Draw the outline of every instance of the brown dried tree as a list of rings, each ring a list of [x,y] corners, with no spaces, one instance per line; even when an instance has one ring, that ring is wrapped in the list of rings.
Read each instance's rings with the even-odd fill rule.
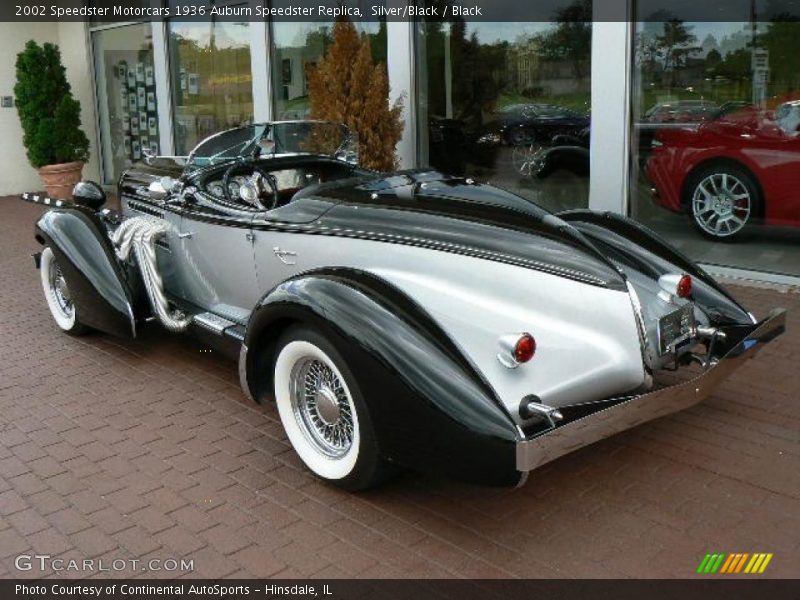
[[[402,134],[403,124],[402,114],[404,98],[400,98],[391,106],[389,102],[389,81],[385,63],[373,61],[369,40],[365,34],[360,36],[350,21],[336,21],[333,30],[333,42],[328,53],[309,73],[309,91],[310,113],[312,118],[344,123],[358,135],[360,162],[362,166],[380,171],[390,171],[397,167],[395,148]]]

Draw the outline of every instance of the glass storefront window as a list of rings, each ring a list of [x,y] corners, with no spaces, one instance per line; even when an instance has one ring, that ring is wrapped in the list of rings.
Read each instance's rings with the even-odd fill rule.
[[[197,143],[213,133],[253,122],[253,103],[249,24],[245,22],[233,22],[199,21],[195,22],[169,22],[169,48],[171,59],[171,77],[176,154],[187,155]]]
[[[307,118],[309,114],[308,85],[308,73],[326,54],[332,43],[332,22],[324,23],[310,23],[277,21],[272,24],[273,53],[271,64],[275,120],[290,120]],[[355,24],[359,32],[368,35],[370,39],[373,61],[386,61],[386,22],[360,22]]]
[[[136,24],[93,33],[93,43],[100,126],[103,149],[102,156],[105,183],[112,183],[128,165],[142,158],[145,152],[159,153],[159,144],[156,91],[155,87],[151,28],[150,24]]]
[[[553,211],[588,206],[589,148],[591,92],[591,1],[578,0],[564,5],[554,13],[565,18],[551,22],[500,23],[482,22],[419,22],[416,28],[419,162],[449,173],[471,175],[528,198]],[[576,9],[584,15],[585,21],[575,21]]]
[[[630,214],[658,232],[693,259],[708,264],[800,275],[800,75],[800,21],[689,22],[662,11],[660,19],[638,23],[634,50],[633,125],[635,135]]]

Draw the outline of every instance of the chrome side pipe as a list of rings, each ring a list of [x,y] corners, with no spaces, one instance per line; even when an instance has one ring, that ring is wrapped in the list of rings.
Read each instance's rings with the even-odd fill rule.
[[[115,253],[120,260],[127,261],[132,251],[138,265],[149,301],[153,312],[164,327],[171,332],[181,332],[186,330],[192,320],[182,312],[170,310],[169,303],[164,292],[163,281],[158,269],[155,243],[158,238],[165,235],[170,230],[166,223],[150,217],[141,216],[128,218],[114,231],[110,234],[110,238],[115,247]]]

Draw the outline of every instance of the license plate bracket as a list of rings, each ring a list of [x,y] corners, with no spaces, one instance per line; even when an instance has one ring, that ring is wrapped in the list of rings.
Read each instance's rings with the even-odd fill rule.
[[[673,352],[677,346],[691,338],[694,334],[696,328],[695,325],[694,313],[692,304],[688,304],[658,319],[658,343],[659,351],[661,355],[667,354]]]

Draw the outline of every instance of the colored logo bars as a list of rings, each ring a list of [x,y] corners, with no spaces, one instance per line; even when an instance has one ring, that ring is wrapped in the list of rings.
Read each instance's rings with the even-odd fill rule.
[[[715,553],[713,554],[706,554],[697,569],[696,573],[709,574],[714,574],[718,573],[723,574],[762,574],[773,557],[773,553],[733,553],[729,554],[721,553]]]

